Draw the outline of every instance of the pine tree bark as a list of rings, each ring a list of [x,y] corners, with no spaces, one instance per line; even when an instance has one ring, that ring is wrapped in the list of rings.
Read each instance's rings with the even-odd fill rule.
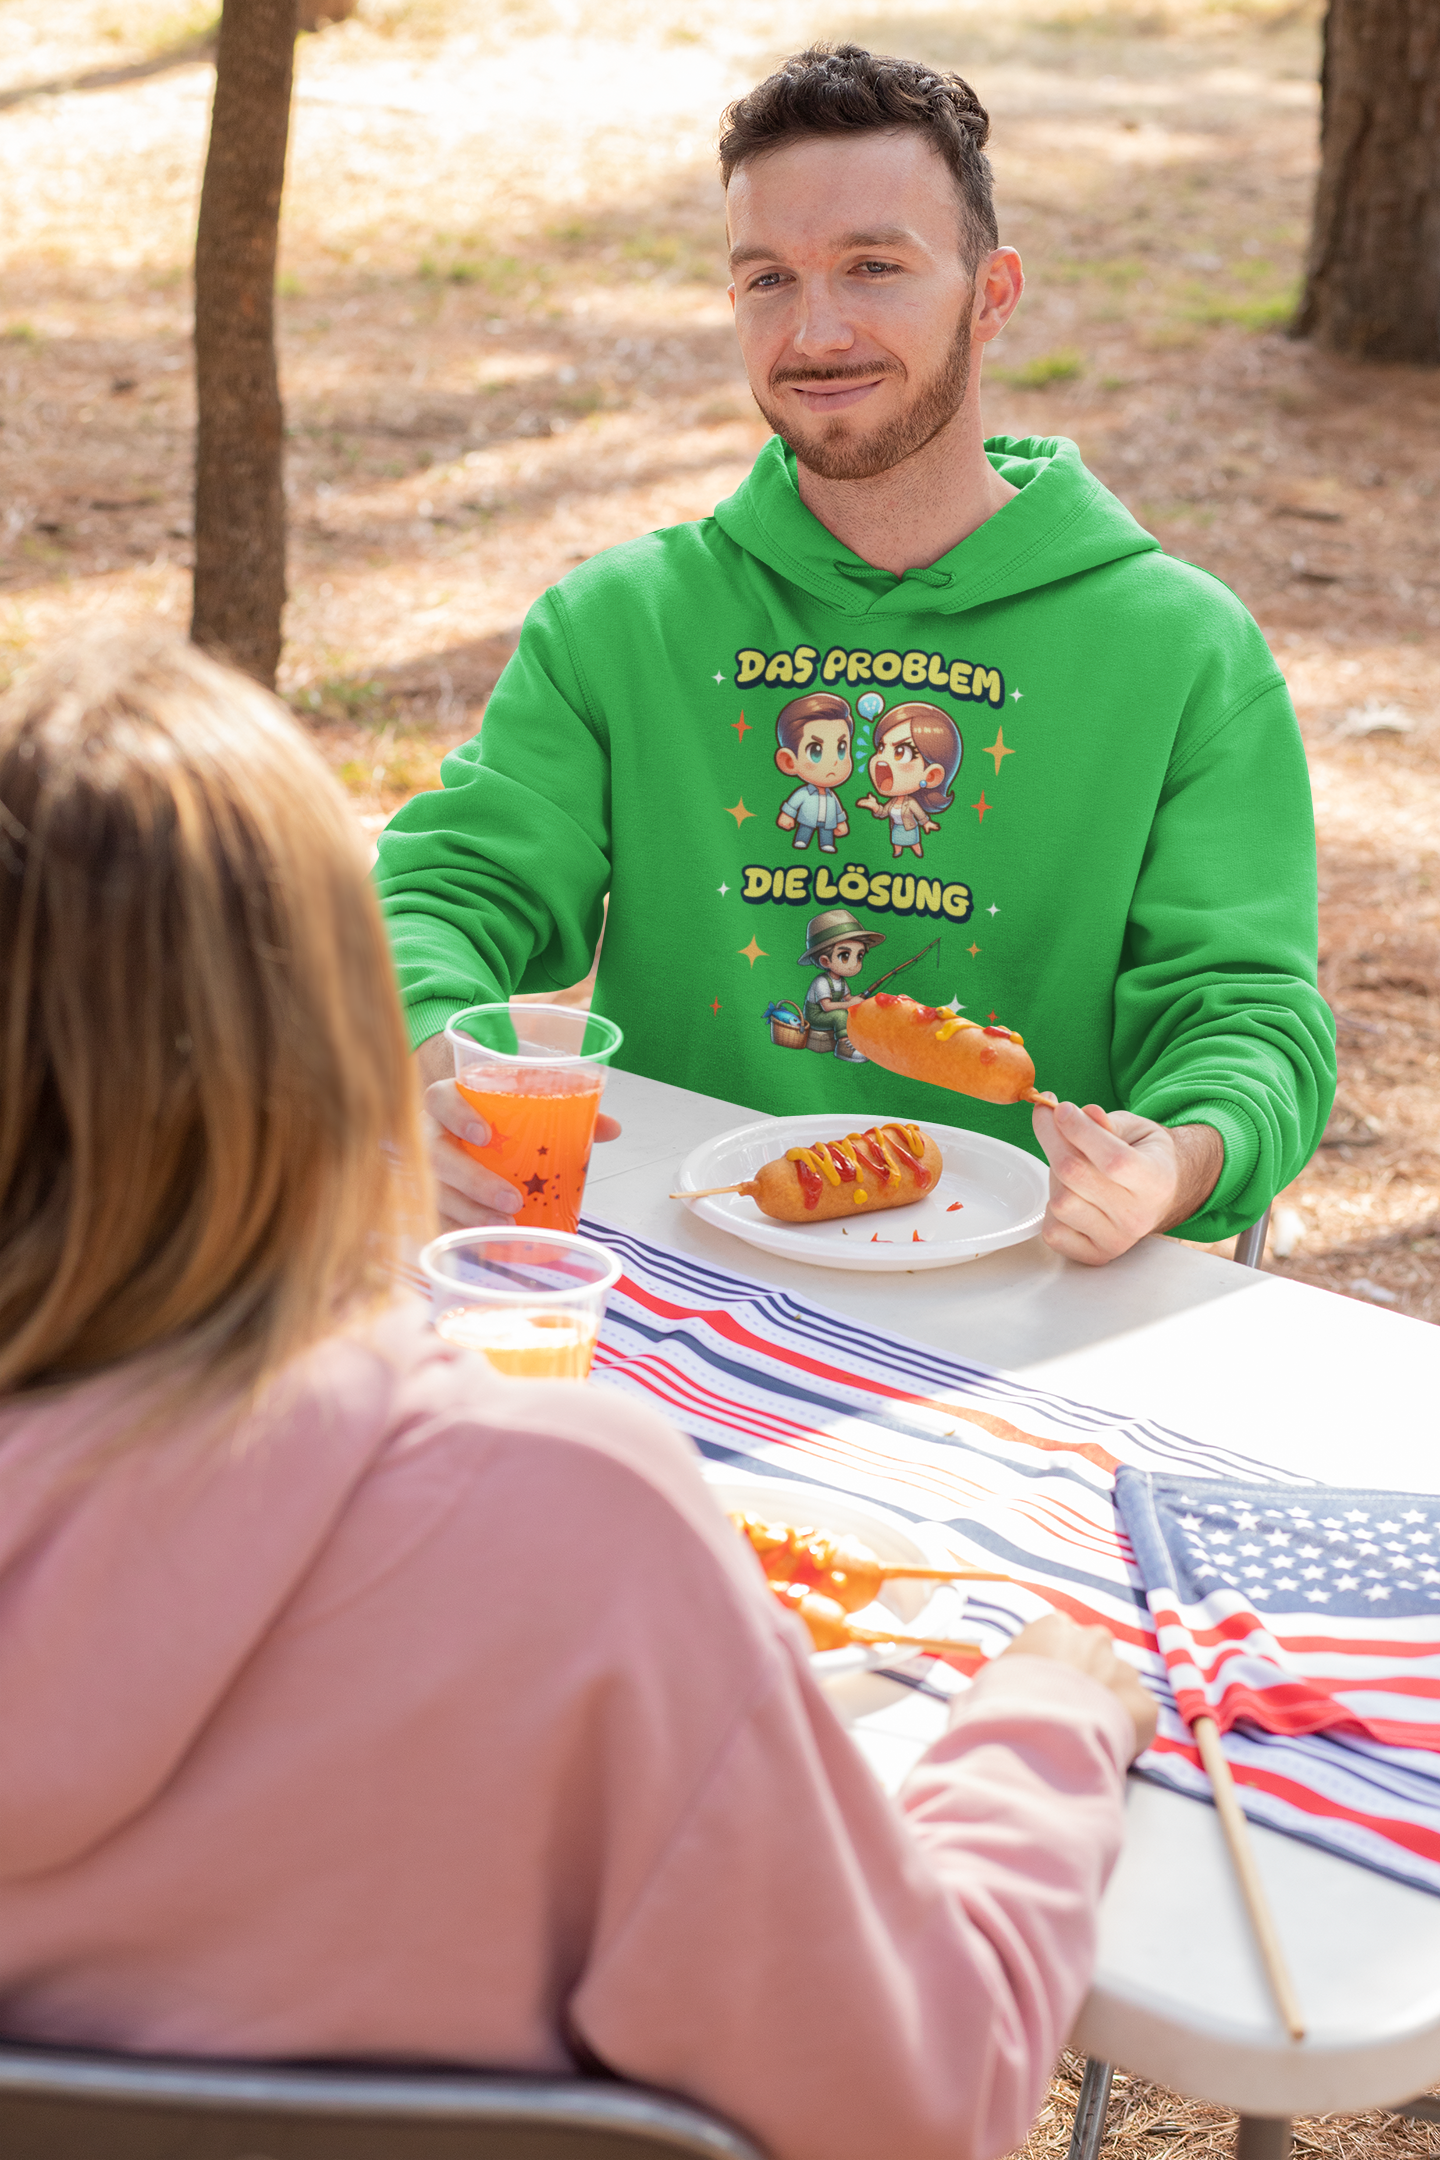
[[[1440,0],[1330,0],[1326,21],[1322,83],[1321,162],[1305,288],[1293,330],[1333,350],[1367,360],[1440,364]]]
[[[281,646],[281,621],[286,594],[282,411],[274,337],[274,286],[296,37],[297,0],[224,0],[218,39],[212,124],[200,204],[195,265],[195,330],[197,409],[193,641],[223,654],[257,679],[273,687]]]

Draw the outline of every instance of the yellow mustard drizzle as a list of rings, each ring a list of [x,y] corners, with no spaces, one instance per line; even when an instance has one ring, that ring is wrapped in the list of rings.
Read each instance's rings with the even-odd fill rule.
[[[831,1185],[839,1185],[839,1173],[822,1144],[818,1149],[801,1147],[786,1151],[786,1159],[793,1162],[802,1162],[813,1172],[820,1172]]]

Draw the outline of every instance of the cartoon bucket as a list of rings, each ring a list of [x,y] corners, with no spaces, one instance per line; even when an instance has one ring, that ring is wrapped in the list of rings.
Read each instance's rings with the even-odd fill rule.
[[[767,1008],[765,1016],[770,1025],[772,1041],[776,1046],[802,1050],[807,1047],[810,1029],[798,1007],[789,1001],[771,1003]]]

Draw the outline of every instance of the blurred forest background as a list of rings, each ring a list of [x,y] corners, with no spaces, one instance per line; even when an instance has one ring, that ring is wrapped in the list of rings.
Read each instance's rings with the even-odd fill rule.
[[[361,0],[357,15],[300,41],[282,234],[279,349],[287,419],[291,594],[279,685],[331,758],[370,834],[475,726],[530,601],[580,559],[636,532],[705,513],[738,483],[765,437],[731,343],[713,145],[719,108],[785,51],[823,34],[960,67],[992,111],[1002,233],[1027,259],[1028,296],[985,372],[989,431],[1074,436],[1090,464],[1169,549],[1218,573],[1255,612],[1290,682],[1311,755],[1321,842],[1322,984],[1339,1020],[1341,1093],[1323,1148],[1278,1209],[1273,1269],[1440,1321],[1440,939],[1440,554],[1440,371],[1337,361],[1283,335],[1298,289],[1317,155],[1319,0],[604,0]],[[103,611],[189,617],[193,403],[191,258],[213,80],[215,8],[154,0],[0,0],[0,677],[70,624]]]

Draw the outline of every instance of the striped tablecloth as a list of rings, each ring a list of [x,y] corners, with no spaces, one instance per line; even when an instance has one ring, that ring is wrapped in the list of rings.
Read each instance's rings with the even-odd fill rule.
[[[804,1480],[865,1499],[940,1529],[960,1560],[1006,1569],[1014,1583],[981,1585],[968,1601],[965,1618],[993,1652],[1028,1619],[1052,1607],[1105,1626],[1160,1700],[1160,1732],[1138,1767],[1142,1775],[1203,1799],[1209,1787],[1170,1692],[1141,1582],[1112,1500],[1118,1465],[1201,1478],[1278,1481],[1306,1494],[1321,1488],[1256,1457],[1191,1439],[1141,1417],[1077,1400],[891,1334],[587,1218],[580,1229],[621,1256],[625,1273],[612,1294],[595,1359],[595,1381],[645,1398],[694,1440],[705,1455],[761,1476]],[[1440,1895],[1440,1757],[1326,1736],[1283,1737],[1250,1730],[1226,1735],[1225,1743],[1247,1814],[1272,1827]]]

